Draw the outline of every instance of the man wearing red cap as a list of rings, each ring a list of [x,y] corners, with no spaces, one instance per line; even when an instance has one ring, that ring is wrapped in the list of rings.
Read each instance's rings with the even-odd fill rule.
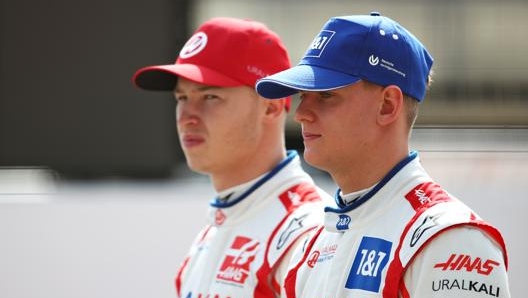
[[[303,171],[297,152],[285,150],[284,133],[286,114],[290,107],[290,97],[285,97],[276,101],[269,101],[259,96],[253,88],[257,80],[290,67],[288,54],[278,36],[260,22],[228,18],[214,18],[201,25],[183,47],[175,64],[150,66],[138,70],[132,80],[142,89],[173,91],[177,102],[176,117],[179,138],[188,166],[195,171],[209,176],[218,195],[210,201],[208,223],[197,236],[176,277],[176,288],[178,297],[278,297],[293,246],[302,242],[302,237],[323,220],[321,198],[328,196],[316,187],[307,173]]]

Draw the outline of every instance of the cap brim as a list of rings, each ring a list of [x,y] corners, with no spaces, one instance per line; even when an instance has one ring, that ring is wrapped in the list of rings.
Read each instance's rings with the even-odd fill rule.
[[[200,83],[213,86],[226,87],[232,87],[245,85],[218,72],[203,66],[188,64],[172,64],[170,65],[162,65],[150,66],[140,69],[134,74],[133,79],[134,84],[140,88],[148,90],[163,90],[165,91],[174,90],[178,77],[182,77]]]
[[[256,90],[258,94],[266,98],[273,99],[290,96],[300,91],[327,91],[343,87],[355,83],[361,79],[358,77],[316,66],[308,65],[298,65],[294,67],[264,78],[256,82]]]

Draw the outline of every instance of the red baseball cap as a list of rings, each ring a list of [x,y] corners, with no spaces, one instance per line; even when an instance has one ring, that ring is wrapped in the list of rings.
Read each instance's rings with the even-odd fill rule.
[[[184,45],[180,52],[175,64],[147,66],[140,69],[133,75],[133,83],[140,88],[148,90],[174,90],[178,76],[200,83],[213,86],[224,87],[248,86],[254,88],[257,80],[281,71],[290,68],[290,60],[286,49],[279,36],[268,28],[262,23],[252,20],[221,17],[209,19],[200,26]],[[291,103],[291,98],[287,97],[285,110],[289,110]]]

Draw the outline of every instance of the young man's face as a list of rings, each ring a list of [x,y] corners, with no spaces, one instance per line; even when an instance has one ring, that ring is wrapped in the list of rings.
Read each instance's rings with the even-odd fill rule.
[[[177,102],[176,113],[177,129],[181,146],[185,155],[187,163],[192,170],[199,172],[213,175],[226,171],[235,171],[242,166],[247,166],[247,162],[253,158],[262,129],[260,122],[265,106],[262,99],[258,97],[253,89],[246,86],[236,87],[216,87],[200,84],[180,77],[174,91],[174,95]]]
[[[329,172],[345,171],[359,159],[364,158],[364,154],[375,135],[376,115],[380,104],[376,99],[382,88],[362,81],[358,82],[348,86],[330,91],[318,92],[300,92],[301,100],[295,114],[295,120],[301,124],[305,150],[304,157],[309,164]]]

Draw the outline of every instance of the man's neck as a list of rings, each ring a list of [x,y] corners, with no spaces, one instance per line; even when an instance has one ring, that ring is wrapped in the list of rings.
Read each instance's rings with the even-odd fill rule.
[[[230,168],[226,168],[221,171],[209,175],[209,176],[214,187],[217,192],[221,192],[227,189],[243,184],[269,172],[279,164],[286,156],[286,152],[283,151],[273,155],[268,155],[268,159],[257,155],[250,160],[242,161],[238,161],[236,166]]]

